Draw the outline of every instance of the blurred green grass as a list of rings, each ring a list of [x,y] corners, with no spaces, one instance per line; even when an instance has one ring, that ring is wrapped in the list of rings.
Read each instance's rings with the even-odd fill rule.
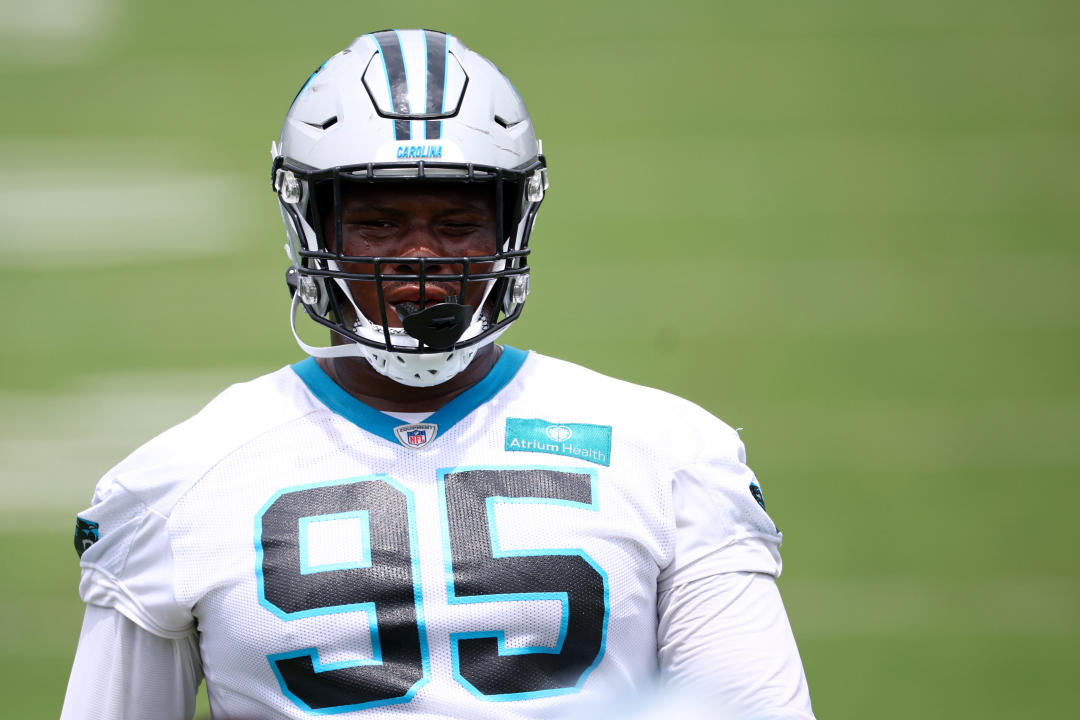
[[[500,64],[528,101],[552,167],[552,189],[534,236],[534,295],[507,340],[691,398],[743,431],[772,513],[785,534],[783,588],[820,718],[934,718],[1063,715],[1080,700],[1072,679],[1080,668],[1080,572],[1071,525],[1080,467],[1080,289],[1080,94],[1076,86],[1080,7],[1076,3],[951,0],[874,6],[847,0],[800,3],[409,3],[139,3],[111,0],[81,3],[90,30],[47,30],[72,2],[48,0],[41,16],[0,14],[0,157],[0,298],[7,309],[0,355],[2,565],[0,687],[15,718],[56,717],[81,615],[69,526],[101,472],[135,446],[197,408],[224,385],[298,359],[285,324],[283,235],[267,182],[269,144],[295,91],[314,67],[362,31],[422,25],[449,30]],[[131,194],[148,187],[141,209]]]

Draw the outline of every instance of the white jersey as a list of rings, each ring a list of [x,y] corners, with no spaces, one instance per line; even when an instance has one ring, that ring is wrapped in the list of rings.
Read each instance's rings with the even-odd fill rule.
[[[195,635],[215,717],[307,718],[314,714],[340,714],[343,718],[562,717],[588,701],[631,692],[662,671],[665,592],[726,573],[780,574],[780,534],[766,513],[737,432],[686,400],[609,378],[564,362],[507,347],[485,379],[421,422],[407,422],[359,403],[329,379],[312,358],[226,391],[196,416],[143,446],[104,477],[78,523],[83,541],[81,595],[92,606],[113,608],[153,635],[181,640]]]

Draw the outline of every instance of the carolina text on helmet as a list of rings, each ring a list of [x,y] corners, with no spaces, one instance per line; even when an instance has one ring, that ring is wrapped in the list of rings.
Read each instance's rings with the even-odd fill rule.
[[[442,145],[404,145],[397,148],[397,159],[417,159],[442,158]]]

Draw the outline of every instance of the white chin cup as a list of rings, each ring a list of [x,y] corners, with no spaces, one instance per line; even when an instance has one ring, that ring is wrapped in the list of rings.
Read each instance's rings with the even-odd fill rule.
[[[414,387],[426,387],[438,385],[451,379],[468,367],[481,348],[495,341],[501,332],[494,333],[483,341],[463,349],[431,353],[399,353],[352,342],[329,346],[313,346],[306,343],[300,338],[296,329],[296,315],[300,304],[298,292],[293,298],[290,309],[290,325],[296,342],[308,354],[315,357],[363,357],[379,373],[399,383]],[[394,329],[404,337],[413,340],[399,330]],[[367,335],[370,331],[357,334]]]
[[[355,344],[363,356],[376,371],[399,383],[414,387],[425,387],[438,385],[449,380],[464,370],[471,362],[482,345],[472,346],[464,349],[441,353],[409,354],[392,352]]]

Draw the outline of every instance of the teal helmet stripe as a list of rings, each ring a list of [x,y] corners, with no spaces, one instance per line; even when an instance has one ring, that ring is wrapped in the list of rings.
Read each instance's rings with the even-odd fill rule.
[[[296,100],[305,89],[309,86],[311,82],[326,66],[332,58],[325,60],[314,72],[312,72],[294,97],[292,104],[290,104],[290,109],[295,104]]]
[[[411,113],[408,101],[408,85],[401,45],[396,31],[388,30],[374,33],[373,37],[378,44],[384,67],[386,73],[391,102],[395,115],[407,116]],[[394,119],[394,132],[395,140],[411,140],[410,121],[403,119]]]

